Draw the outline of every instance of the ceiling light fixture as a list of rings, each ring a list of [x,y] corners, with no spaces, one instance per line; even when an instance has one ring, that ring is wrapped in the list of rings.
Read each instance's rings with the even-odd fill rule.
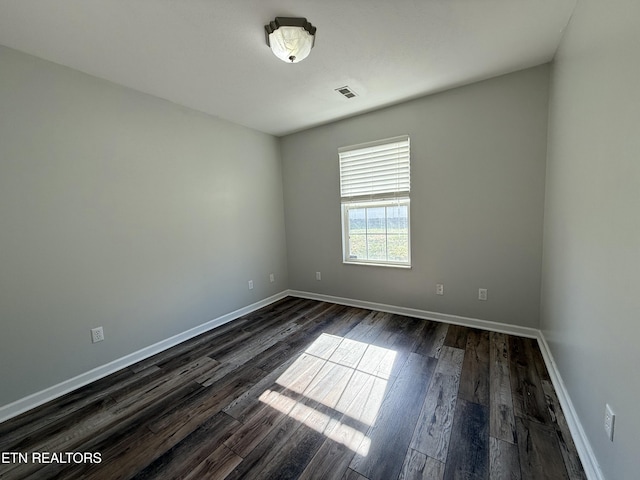
[[[295,63],[299,62],[308,56],[314,44],[316,28],[304,18],[278,17],[265,26],[266,42],[276,56],[287,63]]]

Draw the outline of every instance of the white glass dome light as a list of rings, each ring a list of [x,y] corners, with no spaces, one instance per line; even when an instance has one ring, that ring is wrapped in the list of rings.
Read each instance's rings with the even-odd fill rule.
[[[276,17],[274,21],[265,26],[266,41],[275,55],[282,60],[288,63],[297,63],[307,57],[314,45],[316,28],[313,26],[304,18]]]

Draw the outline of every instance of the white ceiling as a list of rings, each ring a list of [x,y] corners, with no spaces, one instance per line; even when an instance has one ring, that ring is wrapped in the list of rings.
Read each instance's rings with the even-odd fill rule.
[[[1,44],[221,118],[271,134],[281,135],[442,90],[551,61],[577,0],[167,0],[0,0],[0,40]],[[317,28],[316,45],[307,59],[293,66],[274,57],[265,43],[264,25],[277,16],[304,16]],[[333,90],[348,84],[359,96],[347,100]]]

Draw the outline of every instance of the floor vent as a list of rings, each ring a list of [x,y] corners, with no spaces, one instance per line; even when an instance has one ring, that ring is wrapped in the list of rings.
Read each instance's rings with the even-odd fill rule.
[[[335,90],[346,98],[350,99],[351,98],[357,97],[356,93],[347,86],[345,86],[335,89]]]

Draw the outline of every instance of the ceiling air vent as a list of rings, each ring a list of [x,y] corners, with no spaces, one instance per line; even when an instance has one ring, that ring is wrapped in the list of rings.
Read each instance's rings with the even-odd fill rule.
[[[354,98],[357,94],[347,86],[345,86],[335,89],[335,90],[346,98],[351,99],[349,98]]]

